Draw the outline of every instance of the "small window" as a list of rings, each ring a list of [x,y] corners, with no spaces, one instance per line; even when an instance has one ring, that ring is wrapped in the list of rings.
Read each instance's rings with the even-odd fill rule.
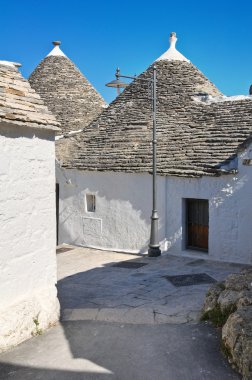
[[[96,208],[96,198],[94,194],[86,194],[86,211],[89,212],[95,212]]]

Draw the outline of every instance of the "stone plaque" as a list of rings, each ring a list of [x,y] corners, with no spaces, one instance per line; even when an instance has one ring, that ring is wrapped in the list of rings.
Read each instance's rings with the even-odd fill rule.
[[[93,237],[101,236],[102,232],[102,219],[99,218],[83,217],[83,229],[84,239],[86,236]]]

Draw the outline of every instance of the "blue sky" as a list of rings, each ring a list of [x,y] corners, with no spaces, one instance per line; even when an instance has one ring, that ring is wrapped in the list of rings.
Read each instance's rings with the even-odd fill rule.
[[[252,81],[252,30],[251,23],[252,1],[180,1],[124,1],[46,0],[0,0],[1,29],[0,38],[0,59],[16,61],[22,63],[22,73],[26,78],[51,49],[53,40],[61,40],[64,53],[70,58],[109,103],[116,95],[114,89],[106,88],[104,84],[114,78],[115,67],[119,66],[122,73],[129,75],[139,74],[168,48],[168,39],[171,31],[176,31],[178,39],[177,46],[178,50],[195,64],[225,95],[246,94]]]

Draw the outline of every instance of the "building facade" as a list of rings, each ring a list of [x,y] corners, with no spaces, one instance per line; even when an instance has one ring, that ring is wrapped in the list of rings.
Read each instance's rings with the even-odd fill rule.
[[[158,190],[159,237],[162,252],[216,260],[252,264],[252,240],[251,236],[252,220],[251,216],[252,206],[249,201],[252,196],[252,167],[245,164],[243,157],[251,157],[252,148],[238,156],[239,173],[216,177],[187,178],[172,176],[158,176],[157,186]],[[60,188],[59,231],[59,242],[110,250],[138,253],[147,253],[150,235],[150,227],[152,179],[149,174],[136,174],[105,172],[100,173],[80,171],[73,169],[63,169],[58,167],[56,171]],[[190,201],[198,214],[198,201],[203,201],[202,220],[189,221],[189,215]],[[188,229],[194,224],[191,231]]]
[[[251,190],[252,171],[251,166],[252,96],[226,97],[186,58],[175,49],[176,35],[172,33],[170,39],[170,48],[154,62],[157,72],[157,156],[159,231],[162,252],[234,262],[252,263],[251,214]],[[152,112],[148,84],[135,79],[99,117],[78,134],[57,141],[57,179],[60,197],[59,218],[59,242],[99,248],[143,253],[147,251],[150,233],[152,153],[151,149],[152,129]],[[151,79],[153,63],[139,78]]]
[[[58,124],[53,116],[44,105],[40,98],[21,75],[14,63],[0,61],[0,141],[1,145],[0,158],[0,202],[1,206],[0,219],[0,233],[1,237],[0,252],[0,268],[1,272],[0,293],[0,352],[27,339],[58,321],[59,313],[59,304],[55,285],[57,281],[56,274],[56,252],[55,248],[56,238],[55,215],[55,134],[59,131]]]

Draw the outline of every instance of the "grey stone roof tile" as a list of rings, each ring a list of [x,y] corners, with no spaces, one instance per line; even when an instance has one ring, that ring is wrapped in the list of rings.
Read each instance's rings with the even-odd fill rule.
[[[60,125],[52,114],[47,108],[36,92],[30,87],[29,82],[24,79],[18,69],[10,63],[0,61],[0,122],[8,125],[13,124],[21,126],[23,125],[34,128],[55,130],[56,131],[60,131],[59,127]]]
[[[167,61],[163,60],[156,62],[157,70],[157,167],[159,175],[168,175],[198,177],[204,175],[219,175],[225,172],[221,167],[231,161],[237,154],[242,145],[251,137],[252,127],[252,99],[234,100],[228,101],[212,83],[191,63],[183,61]],[[124,90],[96,120],[86,127],[84,131],[74,136],[59,140],[56,145],[58,158],[64,167],[90,171],[152,172],[152,152],[151,147],[152,131],[151,100],[148,96],[149,91],[147,83],[136,80]],[[205,94],[225,100],[216,102],[195,101],[199,94]],[[151,67],[139,77],[149,78],[151,74]]]
[[[63,134],[83,129],[101,113],[106,105],[105,101],[68,57],[64,55],[49,55],[43,59],[30,76],[29,81],[31,85],[41,97],[49,109],[56,117],[60,123]]]

